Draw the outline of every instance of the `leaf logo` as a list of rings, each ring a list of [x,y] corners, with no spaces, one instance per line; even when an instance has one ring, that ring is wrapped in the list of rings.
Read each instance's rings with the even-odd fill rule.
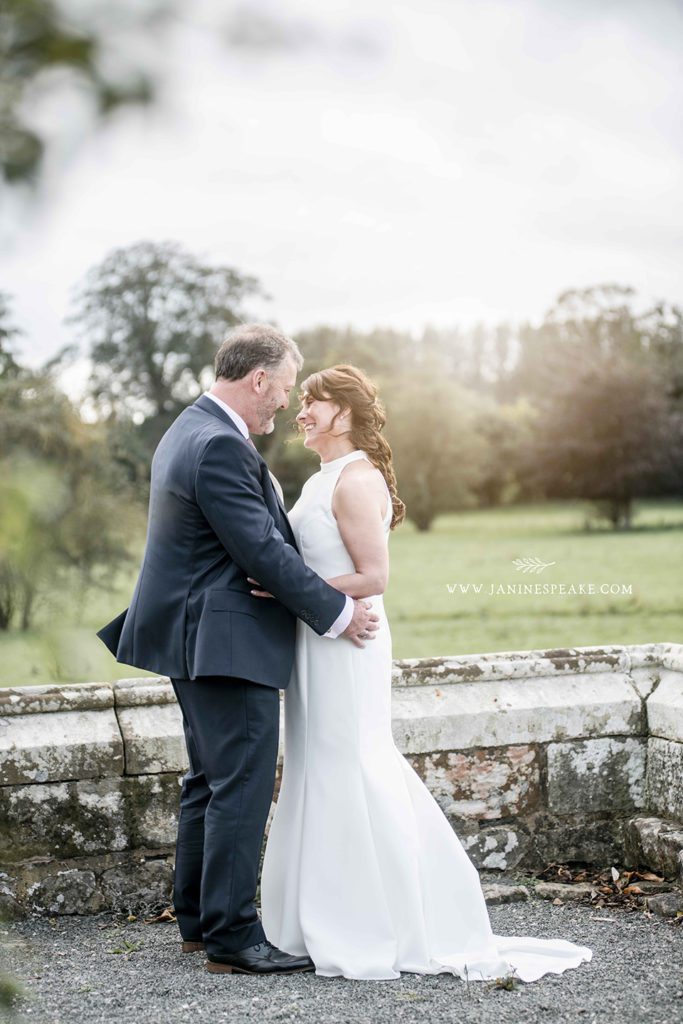
[[[525,573],[540,573],[549,567],[556,564],[555,561],[546,563],[535,557],[529,557],[525,558],[520,558],[513,560],[513,564],[517,570]]]

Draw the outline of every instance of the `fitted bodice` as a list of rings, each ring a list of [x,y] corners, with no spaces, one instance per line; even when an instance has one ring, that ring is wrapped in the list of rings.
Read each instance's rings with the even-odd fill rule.
[[[326,578],[355,572],[354,564],[344,544],[332,511],[332,497],[341,472],[350,462],[362,459],[370,461],[366,453],[359,449],[338,458],[322,464],[320,470],[308,479],[302,489],[301,495],[289,513],[289,518],[302,559],[321,576]],[[385,541],[388,537],[392,515],[391,499],[387,488],[387,507],[384,519]]]

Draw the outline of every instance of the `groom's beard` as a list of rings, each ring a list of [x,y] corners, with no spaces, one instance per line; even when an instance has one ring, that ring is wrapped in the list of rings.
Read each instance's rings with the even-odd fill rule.
[[[259,424],[259,434],[269,434],[273,432],[275,428],[274,420],[275,414],[277,410],[269,403],[265,403],[257,409]]]

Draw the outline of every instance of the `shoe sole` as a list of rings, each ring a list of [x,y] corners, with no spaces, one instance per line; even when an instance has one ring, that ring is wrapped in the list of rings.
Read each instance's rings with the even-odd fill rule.
[[[209,973],[224,974],[230,974],[234,973],[248,975],[289,975],[299,973],[310,972],[315,970],[314,965],[284,970],[260,971],[252,971],[226,964],[216,963],[211,961],[207,961],[206,968]]]

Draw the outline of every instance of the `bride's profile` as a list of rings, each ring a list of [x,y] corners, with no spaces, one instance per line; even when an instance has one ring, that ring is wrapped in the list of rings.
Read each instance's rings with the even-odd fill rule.
[[[302,559],[331,585],[352,597],[369,599],[380,620],[376,636],[362,648],[344,640],[329,641],[298,619],[294,668],[285,696],[284,768],[280,791],[267,842],[261,883],[263,924],[268,938],[280,948],[312,958],[318,975],[370,980],[397,979],[403,971],[424,974],[450,972],[470,981],[493,979],[512,972],[521,980],[532,981],[547,973],[560,973],[591,959],[592,950],[565,940],[493,935],[478,873],[441,809],[394,743],[391,726],[391,634],[382,599],[389,573],[388,536],[406,515],[398,493],[389,444],[383,435],[386,415],[375,386],[359,368],[341,364],[309,376],[301,385],[301,410],[296,419],[306,447],[320,455],[320,468],[306,482],[289,516]]]

